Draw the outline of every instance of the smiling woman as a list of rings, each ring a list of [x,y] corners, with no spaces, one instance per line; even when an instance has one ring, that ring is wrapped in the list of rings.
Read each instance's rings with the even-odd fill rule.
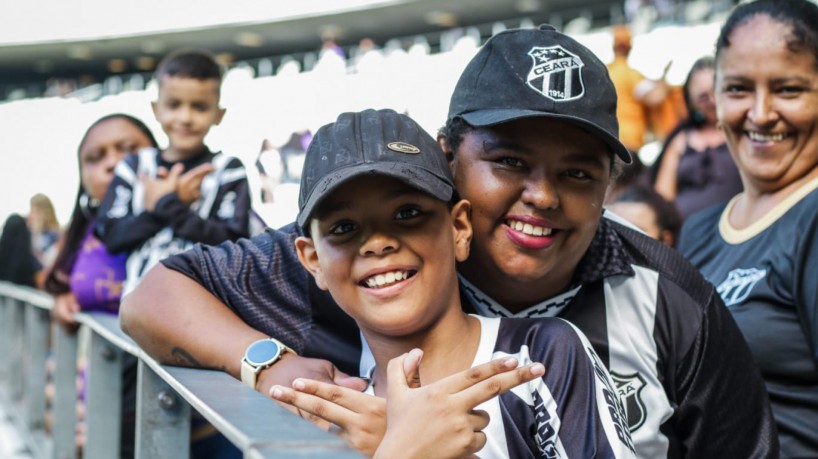
[[[726,204],[692,217],[683,227],[679,248],[713,282],[744,333],[765,379],[779,431],[782,457],[818,457],[818,331],[818,288],[814,270],[818,254],[818,137],[818,6],[805,0],[762,0],[737,7],[725,24],[717,44],[716,88],[719,121],[740,171],[745,191]]]

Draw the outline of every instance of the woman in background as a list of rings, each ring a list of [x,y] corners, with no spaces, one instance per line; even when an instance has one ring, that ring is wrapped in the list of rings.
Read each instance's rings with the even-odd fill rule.
[[[782,457],[818,457],[818,283],[815,269],[818,264],[818,91],[818,6],[806,0],[762,0],[738,6],[726,21],[717,42],[716,90],[719,121],[742,177],[744,191],[724,205],[699,213],[684,223],[679,248],[717,288],[744,335],[764,376],[779,434]]]
[[[57,242],[60,236],[60,228],[52,202],[46,195],[39,193],[33,196],[30,200],[30,211],[27,220],[29,228],[32,234],[32,245],[35,256],[45,269],[49,269],[53,262],[57,253]]]
[[[742,190],[741,177],[727,147],[724,133],[718,128],[714,95],[714,60],[709,56],[696,61],[689,72],[683,87],[684,98],[689,117],[668,137],[663,151],[656,162],[655,190],[668,201],[674,202],[683,219],[700,210],[728,200]]]
[[[78,152],[80,184],[74,208],[63,243],[56,257],[54,264],[45,281],[45,290],[56,297],[51,317],[66,329],[75,330],[76,324],[73,315],[81,310],[117,313],[125,272],[126,254],[110,254],[92,232],[96,209],[113,177],[114,167],[126,155],[157,144],[152,134],[145,124],[136,118],[123,114],[112,114],[99,119],[90,126],[81,140]]]

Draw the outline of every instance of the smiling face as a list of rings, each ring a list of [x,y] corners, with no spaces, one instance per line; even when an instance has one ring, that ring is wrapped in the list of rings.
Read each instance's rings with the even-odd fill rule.
[[[89,196],[97,200],[102,200],[109,185],[113,178],[115,165],[128,154],[134,153],[142,148],[154,146],[150,138],[141,130],[127,119],[121,118],[111,118],[97,124],[89,130],[79,150],[80,172],[82,187]]]
[[[329,290],[335,300],[358,324],[369,341],[378,335],[394,337],[421,333],[443,316],[462,316],[454,261],[465,259],[468,254],[471,230],[468,220],[469,204],[463,200],[450,210],[447,204],[395,179],[379,176],[366,176],[346,182],[321,202],[310,223],[311,238],[298,238],[296,245],[301,262],[314,277],[319,288]]]
[[[508,122],[494,127],[471,130],[465,134],[452,161],[456,187],[463,197],[472,203],[472,223],[474,230],[474,240],[470,257],[461,267],[461,272],[472,282],[497,301],[510,309],[520,310],[566,289],[578,263],[591,243],[598,226],[611,173],[611,155],[603,142],[572,124],[545,118],[529,118]],[[444,151],[450,152],[444,143]]]
[[[818,62],[806,48],[788,46],[788,41],[793,39],[791,26],[773,19],[766,15],[757,15],[735,29],[730,36],[730,45],[720,50],[716,74],[716,87],[718,114],[732,154],[740,170],[746,191],[763,193],[774,192],[796,183],[802,183],[818,175],[818,67]]]
[[[204,148],[204,139],[211,127],[220,123],[226,111],[219,107],[219,81],[214,79],[201,80],[196,78],[166,75],[162,77],[157,100],[152,104],[155,117],[168,137],[169,146],[165,153],[165,159],[169,161],[183,160],[194,156]]]

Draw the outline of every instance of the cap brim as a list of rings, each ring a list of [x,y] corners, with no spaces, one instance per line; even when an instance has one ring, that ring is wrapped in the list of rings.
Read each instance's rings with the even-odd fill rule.
[[[452,185],[446,184],[447,180],[436,175],[422,167],[402,162],[379,162],[358,164],[337,170],[322,178],[313,188],[304,206],[300,211],[297,218],[298,225],[303,228],[307,225],[317,206],[334,191],[339,187],[353,179],[364,176],[385,176],[395,178],[418,190],[428,194],[444,202],[451,200],[455,190]]]
[[[631,164],[633,160],[631,155],[627,148],[616,138],[595,124],[580,118],[562,114],[558,114],[532,110],[512,109],[492,109],[490,110],[481,110],[459,115],[457,115],[471,125],[477,127],[487,127],[518,119],[535,117],[556,119],[565,121],[573,124],[593,134],[601,140],[621,159],[627,164]]]

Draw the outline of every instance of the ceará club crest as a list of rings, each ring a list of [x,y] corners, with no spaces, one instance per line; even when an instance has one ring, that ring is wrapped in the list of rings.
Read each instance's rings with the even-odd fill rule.
[[[542,95],[556,102],[570,101],[581,98],[584,94],[584,86],[582,80],[582,69],[584,65],[579,57],[560,46],[534,47],[527,53],[533,59],[533,64],[527,78],[527,84]]]

